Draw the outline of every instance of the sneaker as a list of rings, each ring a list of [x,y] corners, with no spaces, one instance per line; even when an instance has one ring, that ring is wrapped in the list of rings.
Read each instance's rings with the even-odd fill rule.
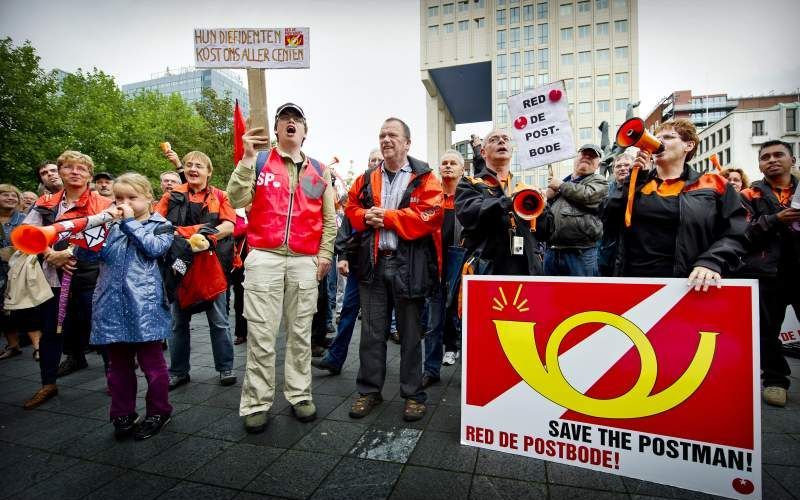
[[[313,402],[309,400],[304,400],[292,406],[292,411],[295,417],[301,422],[309,422],[313,421],[316,417],[316,408]]]
[[[440,377],[435,375],[431,375],[426,373],[422,375],[422,388],[426,388],[440,381]]]
[[[339,375],[342,369],[329,362],[324,357],[321,359],[311,359],[311,365],[321,370],[326,370],[332,375]]]
[[[264,411],[251,414],[245,416],[244,419],[245,430],[249,433],[255,434],[260,433],[264,431],[267,425],[267,412]]]
[[[410,399],[406,399],[403,415],[403,420],[409,422],[417,421],[423,418],[426,412],[426,408],[425,404]]]
[[[444,366],[453,366],[460,355],[460,351],[446,351],[443,357],[442,364]]]
[[[149,415],[143,421],[134,435],[135,440],[139,441],[147,439],[159,433],[162,428],[171,420],[170,415]]]
[[[24,410],[30,410],[36,408],[44,403],[58,394],[58,390],[56,384],[47,384],[42,386],[42,388],[37,391],[31,399],[27,400],[24,404]]]
[[[236,384],[237,378],[231,370],[221,371],[219,377],[219,381],[220,385],[225,386],[230,386]]]
[[[177,388],[190,382],[190,377],[188,373],[184,375],[169,375],[169,392]]]
[[[382,396],[378,393],[369,393],[371,394],[360,395],[358,399],[352,405],[349,414],[350,418],[362,418],[368,415],[372,410],[375,407],[382,402]]]
[[[135,413],[127,415],[113,418],[112,421],[114,428],[114,436],[116,440],[122,440],[133,435],[137,425],[139,422],[139,416]]]
[[[396,344],[400,344],[400,339],[398,330],[390,333],[390,340]]]
[[[68,356],[59,366],[57,374],[57,377],[61,377],[66,376],[80,370],[87,368],[88,364],[85,359],[79,359],[73,356]]]
[[[0,353],[0,360],[10,358],[22,354],[22,350],[18,347],[12,347],[7,345]]]
[[[787,399],[787,389],[782,387],[772,386],[768,386],[763,389],[763,398],[766,403],[772,406],[780,407],[784,407],[786,403]]]

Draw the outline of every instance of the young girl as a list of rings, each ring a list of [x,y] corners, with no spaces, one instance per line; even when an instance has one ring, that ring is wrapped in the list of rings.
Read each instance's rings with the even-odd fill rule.
[[[170,336],[171,315],[165,298],[157,259],[168,251],[173,239],[173,226],[158,213],[151,214],[152,188],[146,177],[135,173],[128,173],[117,178],[113,186],[116,205],[106,211],[122,222],[112,225],[100,254],[100,272],[93,299],[91,344],[107,344],[109,363],[107,377],[111,398],[110,418],[115,428],[114,435],[119,440],[134,434],[136,440],[146,439],[154,435],[169,422],[172,409],[168,399],[168,387],[169,377],[162,351],[162,340]],[[135,371],[135,357],[148,382],[146,397],[146,417],[140,426],[136,411],[137,378]]]

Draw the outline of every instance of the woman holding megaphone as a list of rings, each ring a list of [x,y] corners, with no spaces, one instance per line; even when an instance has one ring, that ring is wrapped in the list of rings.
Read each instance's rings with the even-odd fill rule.
[[[617,137],[618,145],[640,147],[630,175],[620,188],[610,195],[603,216],[604,230],[618,236],[619,250],[615,270],[616,276],[649,277],[688,277],[688,285],[705,292],[712,285],[720,286],[721,277],[736,268],[744,249],[745,212],[738,194],[728,182],[716,173],[700,174],[688,165],[700,142],[695,127],[689,120],[681,119],[667,121],[657,127],[654,136],[648,133],[637,118],[638,122],[631,124],[627,122],[621,127]]]

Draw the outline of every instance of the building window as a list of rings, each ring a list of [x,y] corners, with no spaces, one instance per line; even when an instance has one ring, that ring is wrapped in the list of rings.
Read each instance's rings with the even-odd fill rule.
[[[592,107],[591,102],[580,102],[579,105],[579,114],[591,114],[591,109]]]
[[[519,93],[521,90],[521,78],[519,77],[512,77],[511,80],[511,84],[510,95],[514,95]]]
[[[627,111],[628,102],[628,98],[624,98],[620,99],[616,99],[615,104],[615,110],[620,111]]]
[[[597,103],[597,111],[600,113],[605,112],[609,112],[610,109],[609,100],[598,100]]]
[[[481,9],[485,7],[485,0],[475,0],[475,8],[477,9]],[[469,3],[465,1],[466,2],[462,2],[466,5]]]
[[[596,84],[598,88],[607,88],[609,85],[609,81],[610,79],[608,74],[604,74],[602,75],[598,75],[596,78]]]
[[[608,7],[608,0],[595,0],[595,8],[596,10],[600,10],[607,9]]]
[[[500,50],[506,49],[507,44],[506,43],[506,31],[504,30],[500,30],[498,31],[497,32],[497,49]]]
[[[591,88],[592,82],[592,78],[590,77],[580,77],[578,80],[579,89],[582,90],[587,90]]]
[[[459,31],[462,32],[468,31],[469,27],[469,21],[467,20],[462,20],[458,22],[459,26]],[[479,23],[479,27],[483,27],[483,25]],[[483,20],[482,18],[481,21]]]
[[[627,33],[628,31],[628,21],[626,20],[618,20],[614,22],[615,26],[615,32],[618,33]]]
[[[534,50],[528,50],[524,52],[524,71],[527,73],[532,73],[534,70]]]
[[[514,7],[510,9],[510,18],[509,22],[512,24],[515,24],[520,22],[520,8],[518,7]]]
[[[549,80],[549,74],[547,73],[540,73],[538,76],[538,82],[540,86],[546,85],[546,84],[550,83]]]
[[[513,72],[518,72],[520,69],[520,61],[521,57],[519,52],[516,52],[511,54],[510,62],[510,71]]]
[[[504,6],[506,2],[504,1],[506,0],[497,0],[497,6]]]
[[[548,48],[538,49],[538,67],[540,71],[549,71],[549,52]]]
[[[706,153],[709,149],[709,139],[707,136],[704,140],[704,151],[706,151]]]
[[[501,74],[506,74],[507,70],[507,55],[503,54],[499,54],[497,57],[497,73],[503,75]]]
[[[763,119],[758,121],[753,121],[752,124],[752,135],[755,136],[760,136],[765,135],[764,130],[764,123]]]
[[[444,25],[443,23],[444,32],[447,33],[453,33],[454,31],[454,24],[452,23],[445,23]]]
[[[573,30],[572,26],[567,28],[563,28],[559,31],[561,31],[561,40],[564,41],[572,41],[573,39]]]
[[[587,39],[590,37],[591,30],[589,25],[578,26],[578,38],[582,40]]]
[[[590,127],[586,127],[584,128],[580,128],[579,131],[579,137],[581,141],[591,141],[592,135],[592,128]]]
[[[716,134],[711,134],[710,139],[711,137],[711,146],[712,148],[716,147]]]
[[[547,19],[549,16],[549,6],[547,2],[542,2],[537,4],[537,18],[540,19]]]
[[[728,141],[730,140],[730,125],[726,125],[724,129],[725,131],[725,140]]]
[[[510,48],[515,49],[519,48],[520,42],[520,27],[510,29]]]
[[[534,76],[530,75],[524,77],[524,90],[526,91],[535,88],[535,80]]]
[[[501,26],[505,26],[506,24],[506,11],[504,10],[497,10],[496,15],[496,24],[498,27]]]
[[[609,49],[600,49],[596,51],[596,62],[599,63],[607,63],[609,62],[610,54]]]
[[[596,33],[597,37],[607,37],[609,34],[609,24],[608,22],[604,22],[602,23],[598,23],[596,26]]]
[[[723,130],[721,129],[717,132],[718,138],[718,143],[721,145],[723,142]]]
[[[538,44],[547,44],[549,40],[549,27],[548,23],[538,24]]]
[[[502,124],[506,124],[508,121],[508,108],[506,103],[498,103],[496,109],[496,118],[498,123]]]
[[[486,23],[485,22],[485,18],[477,18],[476,20],[475,18],[476,25],[478,29],[482,29],[485,28]]]
[[[623,9],[627,10],[628,6],[627,4],[627,0],[614,0],[613,4],[615,9]]]
[[[429,36],[434,36],[432,37],[438,36],[439,32],[439,28],[438,25],[434,25],[436,26],[429,26],[428,33]]]
[[[616,73],[615,76],[615,85],[620,86],[627,86],[628,84],[628,73]]]
[[[724,164],[729,165],[731,162],[731,155],[730,148],[726,148],[725,151],[726,161],[725,159]]]
[[[563,17],[570,16],[572,16],[573,11],[573,7],[571,3],[569,4],[564,4],[560,5],[559,10],[559,15]]]
[[[435,17],[439,15],[439,7],[437,6],[432,6],[428,8],[428,17]]]
[[[507,97],[507,79],[499,79],[496,83],[496,91],[498,99],[502,99]]]
[[[574,79],[564,79],[564,81],[565,91],[570,92],[574,89]]]
[[[452,15],[454,11],[454,7],[452,3],[447,3],[449,4],[444,4],[442,7],[442,14],[445,15]]]
[[[796,132],[797,130],[796,115],[797,117],[796,108],[786,108],[786,132]]]
[[[615,55],[615,59],[627,59],[628,57],[628,49],[627,45],[622,47],[616,47],[614,57]]]
[[[573,53],[570,53],[566,54],[561,54],[561,65],[564,66],[572,66],[574,63],[574,57]]]
[[[532,22],[534,19],[534,7],[531,3],[531,5],[524,5],[523,8],[523,18],[524,22]]]
[[[591,52],[589,51],[583,51],[578,53],[578,64],[581,65],[591,64]]]
[[[591,5],[589,0],[583,0],[578,2],[577,7],[578,5],[578,13],[580,14],[585,13],[589,13],[591,10]]]
[[[464,12],[468,11],[469,7],[469,3],[468,0],[458,1],[458,11],[460,12]],[[480,0],[480,4],[477,8],[482,8],[483,6],[484,0]]]
[[[534,43],[534,27],[533,25],[529,25],[524,27],[524,35],[525,45],[533,45]]]

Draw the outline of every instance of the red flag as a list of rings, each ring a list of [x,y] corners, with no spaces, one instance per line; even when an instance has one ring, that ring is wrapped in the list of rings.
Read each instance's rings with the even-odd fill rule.
[[[234,166],[237,165],[243,156],[244,152],[244,147],[242,137],[244,135],[246,127],[244,118],[237,99],[235,104],[233,120],[234,136]]]

